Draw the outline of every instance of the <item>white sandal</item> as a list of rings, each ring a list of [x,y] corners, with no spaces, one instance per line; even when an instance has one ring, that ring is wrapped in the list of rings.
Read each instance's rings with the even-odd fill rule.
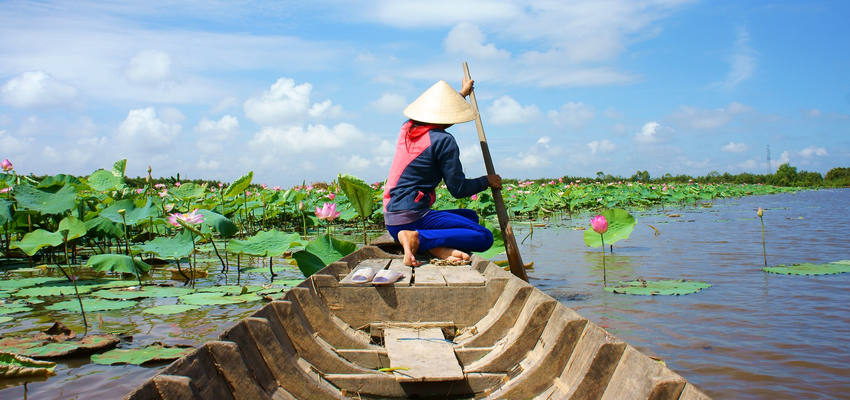
[[[371,268],[362,268],[356,271],[355,271],[350,280],[355,283],[366,283],[371,282],[376,273],[376,270]]]
[[[380,270],[371,282],[375,285],[387,285],[393,283],[397,281],[404,276],[401,272],[386,269],[388,270]]]

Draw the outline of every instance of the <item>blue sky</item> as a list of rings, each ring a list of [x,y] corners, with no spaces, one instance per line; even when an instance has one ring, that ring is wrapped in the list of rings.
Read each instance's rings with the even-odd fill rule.
[[[599,171],[627,177],[642,169],[657,177],[663,173],[701,175],[714,171],[763,173],[786,161],[800,169],[824,172],[835,166],[850,166],[850,36],[847,2],[634,0],[527,1],[315,1],[311,2],[199,1],[100,2],[84,1],[0,2],[0,158],[9,158],[20,173],[84,175],[128,157],[128,175],[142,175],[149,164],[157,175],[232,179],[253,170],[257,181],[279,186],[333,178],[341,171],[372,181],[385,180],[405,106],[439,78],[459,87],[462,61],[469,62],[496,170],[505,177],[524,178],[594,175]],[[481,175],[484,171],[473,123],[453,126],[467,175]],[[765,163],[768,144],[773,163]]]

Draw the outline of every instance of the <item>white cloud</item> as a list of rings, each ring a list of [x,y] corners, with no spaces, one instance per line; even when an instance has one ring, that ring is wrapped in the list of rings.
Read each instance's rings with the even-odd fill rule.
[[[27,146],[26,142],[15,137],[15,136],[8,134],[6,130],[0,130],[0,148],[2,148],[4,153],[4,158],[9,157],[5,154],[20,152],[24,150]]]
[[[353,125],[346,123],[341,123],[330,128],[322,124],[314,125],[309,125],[305,128],[301,126],[277,127],[267,127],[256,133],[249,143],[253,148],[262,150],[270,154],[282,154],[306,152],[319,152],[330,149],[339,149],[364,138],[363,134]]]
[[[731,89],[752,76],[756,68],[756,62],[755,51],[752,50],[749,44],[750,38],[749,32],[744,28],[739,28],[732,55],[729,58],[730,69],[727,74],[726,78],[721,82],[714,84],[714,86],[726,89]]]
[[[341,111],[339,107],[333,106],[330,100],[310,105],[310,98],[312,86],[309,82],[296,85],[294,80],[287,78],[279,78],[269,89],[259,96],[250,98],[244,102],[244,110],[247,117],[263,126],[288,126],[301,124],[307,117],[319,118],[327,115],[331,116],[338,115]]]
[[[606,139],[600,141],[596,140],[587,143],[588,148],[590,148],[592,154],[603,153],[608,153],[612,152],[616,149],[616,145],[612,142]]]
[[[344,168],[347,170],[361,171],[366,169],[370,167],[372,163],[369,159],[359,156],[361,155],[354,154],[347,159],[344,164]]]
[[[537,118],[542,114],[536,105],[523,106],[510,96],[505,95],[496,99],[487,110],[487,121],[496,124],[510,124],[527,122]]]
[[[163,107],[159,109],[158,115],[160,119],[165,122],[174,124],[183,122],[187,118],[179,109],[172,107]]]
[[[807,111],[806,114],[809,117],[816,118],[822,116],[822,112],[818,109],[814,108]]]
[[[723,146],[722,147],[722,151],[727,152],[740,153],[745,151],[748,149],[748,145],[744,143],[738,143],[732,142],[730,141],[729,143]]]
[[[200,136],[196,143],[199,150],[208,154],[220,152],[224,147],[227,141],[231,139],[239,133],[239,123],[237,118],[231,115],[226,115],[221,117],[218,121],[202,118],[196,126],[194,130],[200,134]],[[210,166],[209,162],[205,162],[205,165]]]
[[[828,155],[826,148],[821,147],[809,146],[798,153],[805,158],[810,158],[814,156],[824,156]]]
[[[737,115],[751,111],[751,107],[737,102],[733,102],[724,107],[715,109],[701,109],[689,106],[682,106],[671,115],[671,119],[681,126],[688,128],[704,130],[719,128],[726,125],[732,121]]]
[[[215,160],[209,160],[201,159],[196,163],[196,167],[201,170],[207,170],[209,171],[218,170],[221,164],[219,161]]]
[[[179,134],[182,128],[179,124],[167,123],[158,118],[153,107],[131,110],[126,118],[120,125],[115,139],[122,145],[129,149],[133,149],[152,150],[166,148],[172,143]]]
[[[592,107],[588,106],[581,102],[569,102],[561,106],[560,110],[550,110],[547,114],[550,119],[557,125],[565,125],[574,128],[579,128],[583,126],[589,121],[593,119],[595,115]]]
[[[493,43],[484,44],[485,36],[477,26],[467,22],[462,22],[451,29],[444,41],[445,48],[448,53],[453,54],[467,55],[473,57],[483,59],[506,59],[510,57],[510,53],[507,50],[497,49]]]
[[[382,113],[393,114],[400,114],[407,104],[405,97],[394,93],[383,93],[380,98],[370,103],[372,107]]]
[[[42,107],[66,105],[76,97],[78,91],[73,87],[65,84],[55,79],[43,71],[32,71],[23,73],[6,82],[0,89],[0,100],[5,104],[15,107],[25,108],[34,107]]]
[[[129,62],[125,70],[125,75],[132,81],[143,83],[149,83],[162,81],[169,77],[171,73],[171,58],[168,53],[157,50],[145,50],[137,53]]]
[[[634,137],[634,140],[639,143],[649,144],[659,142],[660,140],[658,133],[661,126],[658,122],[652,121],[644,124],[640,132],[636,133]]]
[[[536,141],[526,152],[518,152],[517,156],[513,157],[507,157],[504,162],[507,167],[520,171],[525,170],[542,168],[551,165],[551,160],[559,158],[563,153],[561,148],[556,146],[551,146],[551,138],[547,136],[543,136]]]

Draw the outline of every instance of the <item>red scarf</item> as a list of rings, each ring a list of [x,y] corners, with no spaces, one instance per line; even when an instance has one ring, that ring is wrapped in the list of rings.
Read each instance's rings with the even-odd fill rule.
[[[443,124],[436,124],[418,123],[414,124],[413,120],[409,120],[407,124],[406,138],[409,140],[414,139],[423,135],[431,130],[443,129],[447,126]]]

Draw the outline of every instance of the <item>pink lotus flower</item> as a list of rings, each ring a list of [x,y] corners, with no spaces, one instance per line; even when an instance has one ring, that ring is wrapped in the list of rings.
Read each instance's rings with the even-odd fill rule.
[[[139,194],[140,194],[144,193],[144,189],[140,188],[138,188],[137,190],[136,188],[136,193]]]
[[[221,188],[225,185],[221,182],[219,182],[218,185],[219,188]]]
[[[601,215],[596,216],[591,218],[591,226],[594,231],[600,234],[604,234],[608,229],[608,222],[605,217]]]
[[[174,204],[170,203],[165,205],[164,204],[164,209],[166,212],[170,212],[175,206]]]
[[[305,187],[307,188],[305,188],[307,192],[309,192],[313,190],[313,186],[311,185],[307,186]]]
[[[563,183],[563,177],[562,177],[557,180],[561,183]]]
[[[324,203],[323,207],[320,209],[317,205],[315,210],[315,214],[318,218],[322,220],[331,221],[339,217],[340,213],[336,211],[336,207],[335,203]]]
[[[170,224],[176,227],[180,227],[178,220],[180,220],[188,224],[201,224],[204,220],[203,215],[197,213],[197,208],[190,213],[183,213],[185,214],[178,213],[174,213],[170,214],[168,219]]]
[[[336,195],[334,194],[336,193],[329,193],[327,197],[331,200],[334,200]]]
[[[156,184],[155,183],[154,188],[160,189],[158,188],[163,188],[167,185],[160,183]]]
[[[0,189],[0,194],[7,193],[11,191],[12,189],[12,187],[8,187],[6,188]]]
[[[1,167],[3,171],[9,171],[13,169],[13,165],[8,159],[4,159],[1,163],[0,161],[0,169]]]
[[[266,185],[265,183],[261,185],[262,190],[263,189],[267,189],[268,185],[267,187],[267,183]]]
[[[181,184],[178,180],[178,182],[175,182],[174,186],[177,187],[181,186]]]
[[[251,196],[252,193],[249,191],[247,191],[245,192],[246,196]]]
[[[478,199],[478,198],[477,194],[474,194],[469,198],[474,201]]]
[[[280,191],[281,189],[281,187],[279,186],[274,186],[273,189],[275,191]]]
[[[163,188],[161,192],[158,193],[158,195],[162,198],[163,198],[168,195],[167,189]]]

